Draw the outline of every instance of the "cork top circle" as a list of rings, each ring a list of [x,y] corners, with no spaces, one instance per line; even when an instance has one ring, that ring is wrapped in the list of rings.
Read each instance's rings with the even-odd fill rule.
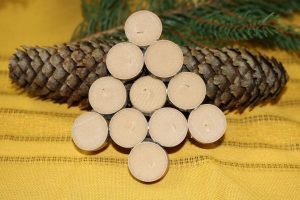
[[[226,130],[227,124],[226,118],[224,114],[217,106],[210,104],[202,104],[196,109],[191,112],[188,119],[188,127],[192,137],[196,140],[201,143],[211,143],[215,142],[221,138],[224,134]]]
[[[124,147],[125,148],[131,148],[145,139],[148,131],[148,123],[144,115],[139,111],[133,108],[126,108],[119,111],[114,115],[110,121],[109,127],[110,135],[113,141],[120,146]]]
[[[160,38],[162,31],[162,23],[160,19],[157,15],[152,12],[146,10],[142,10],[134,13],[129,16],[126,21],[124,27],[125,33],[129,41],[139,46],[147,46],[151,44]]]
[[[160,80],[152,77],[150,76],[144,76],[135,81],[132,86],[130,90],[129,95],[132,105],[139,110],[144,113],[149,114],[162,107],[163,107],[167,99],[166,88],[165,84]]]
[[[201,77],[197,74],[192,72],[181,72],[173,77],[170,81],[168,85],[167,93],[169,98],[172,103],[173,104],[177,107],[184,110],[188,110],[193,109],[197,107],[204,101],[206,94],[206,87],[205,83]]]
[[[100,149],[105,143],[107,139],[108,133],[108,126],[106,120],[99,114],[95,112],[85,112],[75,119],[75,120],[72,127],[72,137],[73,141],[77,147],[85,151],[94,151]]]
[[[131,151],[128,157],[128,167],[131,174],[137,179],[144,182],[151,182],[156,181],[163,177],[166,173],[168,168],[168,156],[166,152],[162,147],[155,143],[151,142],[144,142],[137,144]]]
[[[159,40],[148,47],[145,53],[145,64],[148,70],[154,75],[161,78],[168,78],[173,76],[178,73],[181,69],[183,65],[184,58],[183,57],[183,53],[181,49],[178,45],[171,41],[167,40]]]
[[[105,77],[103,77],[96,80],[91,86],[89,90],[89,102],[93,109],[101,114],[112,114],[123,108],[125,105],[127,97],[127,94],[126,89],[123,83],[119,80],[113,77],[109,76]]]
[[[164,107],[154,112],[150,119],[149,124],[149,133],[152,139],[156,142],[165,147],[173,147],[179,145],[185,138],[188,132],[187,121],[185,117],[181,112],[176,109],[169,107]]]
[[[133,78],[138,75],[141,71],[143,67],[144,63],[144,57],[143,53],[140,48],[133,44],[128,42],[122,42],[113,46],[109,51],[106,57],[106,62],[107,68],[111,75],[118,79],[124,80],[128,80]]]

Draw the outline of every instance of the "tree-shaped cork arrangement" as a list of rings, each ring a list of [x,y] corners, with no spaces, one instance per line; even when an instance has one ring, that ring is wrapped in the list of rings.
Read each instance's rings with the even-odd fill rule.
[[[201,143],[213,143],[222,137],[226,129],[226,117],[218,107],[208,104],[202,104],[206,94],[206,87],[204,82],[198,74],[183,70],[183,53],[177,44],[167,40],[159,40],[162,30],[162,24],[158,16],[149,11],[144,10],[131,14],[125,24],[125,32],[129,42],[124,42],[117,44],[110,49],[106,58],[106,64],[111,76],[102,77],[95,81],[89,89],[89,101],[94,111],[82,113],[75,121],[72,128],[72,137],[76,146],[85,151],[93,151],[98,150],[106,144],[109,136],[119,146],[131,149],[128,158],[128,168],[133,177],[142,182],[152,182],[161,179],[166,173],[168,169],[168,156],[164,148],[177,146],[187,138],[188,131],[193,139]],[[146,72],[151,75],[143,76],[137,76]]]

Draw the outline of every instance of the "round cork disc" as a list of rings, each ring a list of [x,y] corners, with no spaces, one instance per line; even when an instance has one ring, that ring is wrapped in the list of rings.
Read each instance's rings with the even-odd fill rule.
[[[165,175],[168,168],[168,156],[164,149],[157,144],[156,144],[152,142],[144,142],[136,145],[131,151],[128,157],[128,167],[131,174],[137,179],[144,182],[152,182],[158,180],[164,176]]]
[[[227,125],[226,118],[223,112],[217,107],[213,105],[209,104],[205,104],[201,105],[196,109],[191,112],[188,119],[188,127],[191,134],[192,138],[202,143],[211,143],[215,142],[221,138],[224,134],[226,130]]]
[[[147,134],[148,128],[148,123],[144,115],[139,111],[133,108],[126,108],[119,111],[114,115],[110,121],[109,127],[110,135],[113,141],[118,145],[125,148],[131,148],[133,147],[144,140]]]
[[[112,114],[116,112],[125,106],[127,95],[126,89],[122,82],[121,81],[110,76],[106,76],[108,77],[103,77],[96,80],[91,86],[89,90],[89,100],[90,104],[94,110],[102,114]]]
[[[177,107],[184,110],[188,110],[193,109],[199,106],[203,101],[206,95],[206,86],[204,82],[200,76],[199,75],[192,72],[181,72],[172,78],[169,83],[168,86],[167,92],[169,100]]]
[[[72,137],[73,141],[77,147],[85,151],[94,151],[100,149],[105,143],[107,139],[108,133],[108,126],[106,120],[99,114],[95,112],[85,112],[75,119],[75,120],[72,127]]]
[[[165,103],[167,98],[166,91],[166,87],[164,83],[160,80],[152,77],[150,76],[144,76],[135,81],[132,86],[129,94],[132,105],[139,110],[144,113],[151,113],[157,109],[163,107]]]
[[[149,124],[149,133],[152,139],[156,142],[163,146],[168,147],[173,147],[179,145],[185,138],[187,134],[188,129],[187,125],[187,121],[184,115],[179,111],[173,108],[168,107],[164,107],[164,108],[159,109],[153,113],[150,119]]]
[[[175,75],[176,74],[180,71],[183,65],[183,60],[184,60],[182,51],[178,45],[168,40],[159,40],[148,47],[145,53],[145,64],[148,70],[153,74],[158,77],[163,78],[168,78]]]
[[[128,42],[121,42],[112,47],[109,51],[106,57],[106,62],[107,68],[111,75],[118,79],[125,80],[131,79],[138,75],[141,71],[143,67],[144,63],[144,56],[140,48],[133,44]]]
[[[139,46],[147,46],[151,44],[160,38],[162,31],[162,25],[161,21],[157,15],[152,12],[146,10],[142,10],[134,13],[129,16],[126,21],[124,27],[125,33],[129,41]]]

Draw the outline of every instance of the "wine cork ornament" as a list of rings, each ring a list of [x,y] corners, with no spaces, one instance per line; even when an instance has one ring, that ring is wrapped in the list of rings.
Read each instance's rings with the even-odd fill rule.
[[[212,143],[218,140],[224,135],[227,123],[224,113],[214,105],[207,104],[201,105],[206,95],[206,86],[200,75],[183,70],[183,52],[179,46],[169,40],[158,40],[162,31],[162,23],[154,13],[147,11],[139,11],[130,15],[125,24],[125,32],[130,42],[122,42],[112,47],[108,52],[105,60],[107,68],[111,75],[100,78],[91,85],[88,96],[90,104],[95,112],[88,112],[81,115],[75,120],[72,129],[72,139],[77,147],[86,151],[94,151],[103,147],[107,140],[108,131],[113,142],[117,145],[124,148],[132,148],[128,156],[128,170],[134,178],[142,182],[153,182],[161,179],[166,174],[169,164],[168,156],[163,147],[175,147],[184,141],[189,131],[193,139],[202,143]],[[133,82],[126,83],[126,88],[121,81],[131,80],[140,74],[143,69],[144,63],[151,75],[142,76]],[[180,110],[191,111],[188,120]],[[164,107],[167,100],[178,108]],[[144,54],[138,46],[148,46]],[[110,118],[109,127],[104,117]],[[127,105],[127,91],[129,91],[129,103]],[[144,115],[150,116],[149,124]],[[167,87],[163,81],[170,80]]]
[[[188,132],[187,121],[184,115],[179,111],[173,108],[168,107],[164,107],[154,112],[151,117],[149,123],[149,133],[152,139],[156,142],[165,147],[173,147],[179,145],[185,138]]]
[[[190,72],[181,72],[172,78],[169,83],[167,91],[168,97],[171,103],[180,109],[185,110],[190,110],[195,108],[199,106],[203,101],[206,95],[206,86],[204,82],[201,77],[197,74]]]
[[[105,145],[108,135],[108,126],[106,120],[99,114],[95,112],[86,112],[77,117],[73,124],[72,129],[72,137],[73,141],[78,148],[85,151],[94,151],[99,149]]]
[[[103,77],[96,80],[91,86],[89,90],[89,100],[90,104],[94,110],[102,114],[112,114],[116,112],[125,106],[127,98],[127,94],[126,89],[122,82],[121,81],[110,76],[106,76],[108,77]]]
[[[142,10],[134,13],[129,16],[126,21],[124,27],[125,33],[129,41],[139,46],[147,46],[151,44],[160,38],[162,31],[162,25],[161,21],[157,15],[152,12],[146,10]]]
[[[145,139],[148,131],[148,123],[144,115],[139,111],[133,108],[126,108],[117,112],[112,118],[110,122],[109,127],[110,135],[113,141],[118,145],[125,148],[131,148]]]
[[[161,78],[165,79],[173,76],[178,73],[181,69],[183,64],[183,60],[184,60],[182,51],[178,45],[168,40],[159,40],[148,47],[145,53],[145,64],[148,70],[154,75]]]
[[[191,112],[188,119],[188,127],[191,134],[192,138],[201,143],[211,143],[215,142],[221,138],[224,134],[226,130],[227,125],[226,118],[223,112],[217,107],[213,105],[209,104],[205,104],[201,105],[196,109]]]
[[[142,112],[146,114],[150,114],[156,110],[164,106],[165,103],[167,98],[166,90],[166,86],[165,85],[161,80],[154,78],[150,76],[144,76],[135,81],[132,86],[130,90],[129,97],[130,95],[130,100],[133,106]]]
[[[131,151],[128,157],[128,166],[129,170],[133,177],[143,182],[151,182],[156,181],[160,179],[166,174],[168,167],[169,162],[167,154],[164,149],[157,144],[152,142],[144,142],[137,144]]]
[[[112,47],[109,51],[106,57],[106,62],[107,68],[111,75],[118,79],[124,80],[128,80],[133,78],[137,76],[141,71],[143,67],[144,63],[144,56],[140,48],[133,44],[128,42],[121,42]]]

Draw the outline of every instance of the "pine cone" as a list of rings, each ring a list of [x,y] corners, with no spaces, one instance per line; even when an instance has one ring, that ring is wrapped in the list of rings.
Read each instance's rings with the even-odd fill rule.
[[[104,41],[83,41],[81,42],[58,45],[52,48],[28,47],[24,47],[24,50],[18,50],[12,57],[9,64],[10,78],[18,85],[23,88],[32,95],[48,99],[52,99],[58,102],[67,102],[70,106],[79,104],[84,108],[90,108],[87,97],[89,88],[94,81],[100,77],[108,75],[105,63],[105,56],[109,49],[119,41],[109,43]],[[245,50],[232,49],[228,48],[218,49],[196,48],[182,47],[185,58],[184,67],[191,71],[199,74],[204,79],[207,89],[207,93],[206,102],[214,104],[224,110],[243,109],[249,106],[253,106],[263,101],[275,99],[283,89],[288,78],[287,74],[282,65],[273,58],[268,58],[261,55],[256,56]]]
[[[274,57],[270,58],[260,55],[254,55],[245,49],[235,49],[225,48],[219,49],[197,48],[194,49],[186,47],[181,49],[183,49],[185,57],[185,64],[189,71],[199,73],[206,83],[207,93],[206,101],[219,107],[223,110],[229,110],[238,109],[241,111],[249,106],[253,107],[259,103],[269,100],[275,100],[283,89],[288,80],[288,76],[281,63],[279,63]]]

